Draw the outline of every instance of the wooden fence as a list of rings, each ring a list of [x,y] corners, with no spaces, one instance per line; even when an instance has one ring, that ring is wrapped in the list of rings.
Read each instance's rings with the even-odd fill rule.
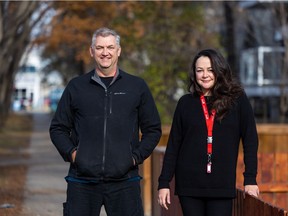
[[[232,216],[288,216],[288,212],[283,209],[273,206],[270,204],[260,199],[258,199],[247,194],[242,190],[237,189],[237,196],[233,203],[233,212]]]
[[[234,203],[234,211],[233,216],[250,216],[249,211],[254,216],[260,215],[263,216],[278,216],[283,215],[288,216],[287,212],[288,206],[288,125],[263,125],[257,125],[259,137],[258,166],[258,173],[257,180],[260,190],[260,199],[256,199],[246,195],[244,200],[243,191],[243,176],[242,174],[244,170],[242,147],[240,147],[237,170],[237,198]],[[154,151],[151,157],[145,161],[141,169],[143,177],[142,186],[142,192],[145,216],[182,216],[180,204],[177,197],[173,196],[172,199],[172,204],[169,211],[162,211],[157,203],[157,192],[158,179],[162,166],[163,158],[169,134],[169,127],[163,129],[163,133],[159,145]],[[171,189],[173,194],[173,186]],[[171,186],[174,185],[172,181]]]
[[[272,205],[260,199],[251,196],[247,194],[242,190],[238,188],[237,190],[237,194],[236,198],[233,202],[233,212],[232,216],[288,216],[288,212],[281,208]],[[157,189],[158,188],[154,187],[154,193],[155,195],[153,201],[153,216],[183,216],[181,211],[181,207],[177,196],[174,196],[174,178],[171,183],[171,193],[172,195],[171,200],[171,204],[168,211],[160,208],[160,207],[157,203]],[[153,175],[160,172],[163,159],[164,155],[165,147],[159,147],[155,149],[153,156],[153,163],[155,166],[153,167],[154,171]],[[158,185],[155,178],[153,184]]]
[[[261,193],[261,199],[262,199],[271,204],[288,210],[288,125],[284,124],[259,124],[257,127],[259,139],[258,162],[258,171],[257,180]],[[243,158],[242,149],[240,145],[240,152],[238,160],[237,175],[237,187],[243,189],[243,176],[242,174],[244,170]]]

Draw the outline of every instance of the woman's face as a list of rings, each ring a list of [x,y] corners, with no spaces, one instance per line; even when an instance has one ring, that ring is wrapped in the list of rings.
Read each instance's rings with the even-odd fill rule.
[[[196,77],[196,81],[200,86],[205,97],[211,95],[210,89],[214,86],[215,82],[215,77],[212,69],[211,62],[209,58],[205,56],[202,56],[197,59],[195,66]]]

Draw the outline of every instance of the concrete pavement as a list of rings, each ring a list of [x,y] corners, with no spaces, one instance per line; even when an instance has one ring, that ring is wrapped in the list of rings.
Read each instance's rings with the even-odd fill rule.
[[[31,139],[30,147],[28,150],[30,157],[28,163],[29,166],[25,188],[23,210],[21,216],[59,216],[63,215],[62,203],[66,201],[66,183],[64,179],[67,173],[69,164],[65,163],[50,140],[48,130],[51,119],[51,115],[48,113],[33,113],[34,127]],[[106,216],[104,209],[102,209],[100,216]]]

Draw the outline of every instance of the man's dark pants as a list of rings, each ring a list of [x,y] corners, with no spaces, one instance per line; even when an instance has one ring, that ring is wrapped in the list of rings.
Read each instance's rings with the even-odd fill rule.
[[[94,184],[82,183],[68,181],[67,196],[67,201],[63,204],[64,208],[64,216],[99,216],[102,205],[104,205],[106,212],[108,216],[144,216],[141,196],[140,181],[136,181],[106,182]]]

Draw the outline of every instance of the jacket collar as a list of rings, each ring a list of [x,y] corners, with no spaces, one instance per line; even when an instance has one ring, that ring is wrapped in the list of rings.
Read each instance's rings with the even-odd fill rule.
[[[100,77],[99,76],[96,72],[96,69],[92,71],[91,70],[92,74],[91,79],[103,86],[105,86],[102,82]],[[121,73],[120,73],[121,71],[118,67],[114,76],[113,79],[114,80],[112,80],[110,85],[114,83],[117,79],[121,77]]]

